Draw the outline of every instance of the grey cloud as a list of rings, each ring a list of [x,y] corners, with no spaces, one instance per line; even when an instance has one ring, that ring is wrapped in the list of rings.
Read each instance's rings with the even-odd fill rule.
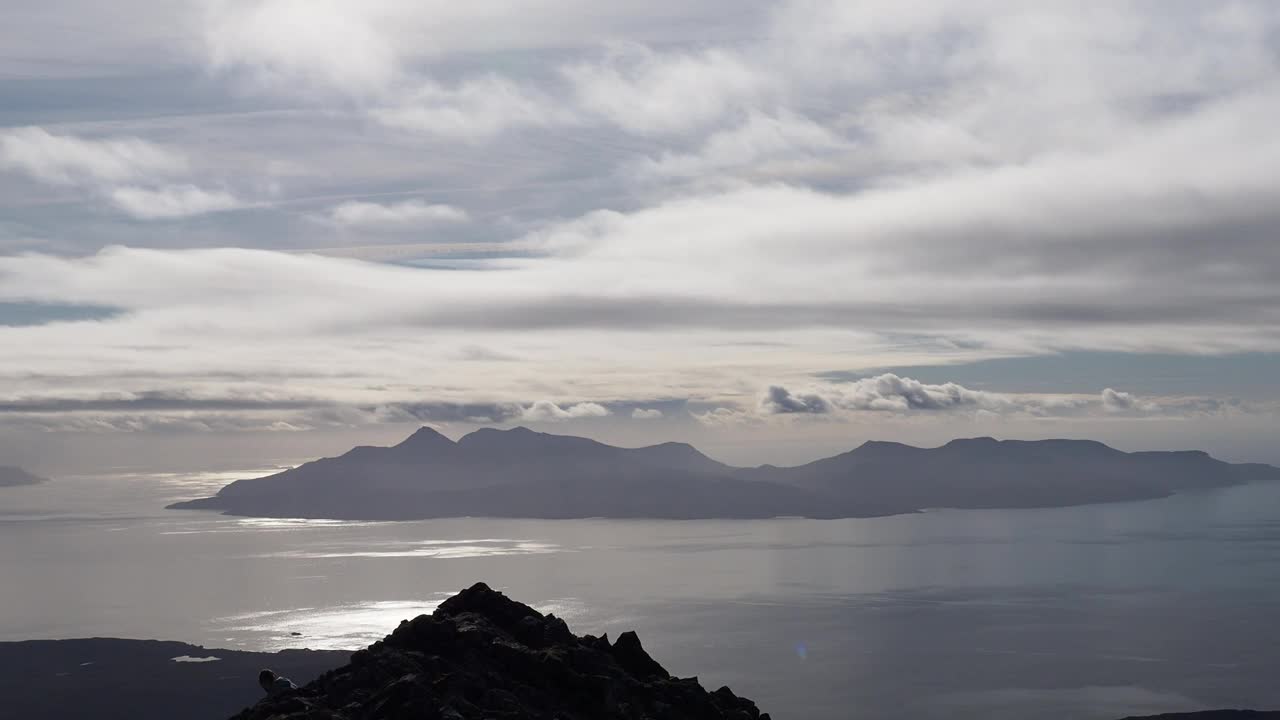
[[[1017,4],[945,0],[912,9],[894,1],[627,3],[601,15],[584,0],[552,0],[505,11],[514,22],[493,23],[494,4],[232,2],[216,7],[125,1],[64,14],[19,10],[0,29],[2,93],[0,194],[5,236],[37,238],[56,253],[89,254],[106,245],[315,249],[420,269],[231,251],[140,257],[121,250],[83,258],[73,270],[18,252],[31,246],[0,237],[0,294],[8,300],[127,308],[86,333],[20,322],[2,327],[4,395],[31,392],[22,371],[40,369],[92,403],[53,414],[181,412],[182,398],[96,396],[151,371],[225,394],[268,378],[312,378],[319,361],[288,371],[301,348],[342,347],[330,364],[371,368],[363,385],[409,386],[425,365],[452,381],[448,397],[514,398],[513,407],[351,407],[343,382],[307,382],[320,397],[311,408],[204,397],[199,414],[295,414],[297,423],[371,422],[394,417],[573,416],[557,389],[571,388],[578,403],[627,393],[742,398],[761,378],[782,380],[790,405],[819,397],[829,412],[1017,413],[1050,418],[1104,412],[1115,418],[1237,410],[1228,400],[1159,397],[1166,391],[1095,371],[1060,397],[981,392],[966,377],[874,378],[858,395],[850,387],[801,387],[774,375],[782,358],[797,376],[840,364],[854,332],[878,367],[1060,349],[1213,353],[1280,349],[1280,276],[1276,56],[1280,9],[1275,3],[1112,3],[1087,17],[1069,0]],[[713,355],[748,378],[715,377],[671,358],[672,346]],[[367,247],[366,227],[422,230],[413,245]],[[69,27],[93,28],[94,42],[52,49],[44,39]],[[446,242],[489,244],[458,262],[434,261]],[[499,358],[484,350],[519,332],[520,358]],[[466,208],[470,222],[440,223],[440,207]],[[753,408],[699,412],[708,419],[758,415]],[[599,407],[624,417],[634,409],[601,400]],[[1096,393],[1107,382],[1142,393]],[[143,346],[184,345],[163,356]],[[579,38],[617,39],[607,50]],[[969,346],[924,341],[962,337]],[[1049,372],[1034,387],[1052,391]]]
[[[204,397],[190,393],[166,391],[141,391],[143,392],[109,394],[87,398],[40,397],[0,399],[0,413],[31,413],[35,414],[116,411],[127,412],[156,411],[213,411],[256,410],[279,411],[312,408],[330,404],[325,401],[310,399],[224,396],[220,397]]]
[[[785,388],[780,386],[770,386],[766,391],[759,404],[761,411],[766,414],[825,414],[831,411],[830,404],[820,396],[816,394],[795,395]]]
[[[855,381],[841,388],[842,392],[838,403],[843,407],[856,410],[946,410],[969,407],[991,407],[999,404],[998,396],[970,389],[955,383],[928,384],[909,378],[903,378],[891,373],[887,373],[874,377]]]
[[[558,403],[546,400],[527,402],[456,402],[398,401],[375,403],[345,403],[313,398],[235,397],[204,397],[184,391],[148,391],[87,398],[40,397],[0,400],[0,424],[16,424],[45,430],[130,432],[139,431],[170,431],[301,430],[317,428],[339,428],[388,423],[434,423],[499,424],[513,422],[554,422],[605,417],[613,413],[606,405],[592,402]]]
[[[1237,400],[1198,397],[1140,398],[1132,394],[1107,388],[1097,395],[1034,393],[1006,393],[975,390],[953,382],[931,384],[889,373],[826,385],[800,395],[780,386],[769,386],[758,405],[762,414],[817,413],[834,415],[868,412],[879,412],[903,414],[965,412],[988,413],[998,415],[1022,415],[1038,418],[1060,418],[1117,415],[1129,417],[1179,417],[1215,414],[1229,410],[1253,413],[1271,412],[1266,406],[1251,407]],[[707,418],[710,422],[731,420],[733,415],[727,412]]]
[[[426,326],[512,330],[580,328],[649,330],[678,327],[773,330],[800,327],[834,327],[895,332],[904,330],[949,332],[959,322],[1009,327],[1086,325],[1095,327],[1229,321],[1248,311],[1263,317],[1280,313],[1280,292],[1245,298],[1189,298],[1164,304],[1124,295],[1120,287],[1091,298],[1081,297],[1072,302],[1032,302],[1021,304],[976,301],[968,304],[923,301],[891,303],[873,301],[816,303],[784,302],[741,303],[675,295],[620,298],[580,295],[530,298],[510,302],[458,303],[413,314],[407,321]]]
[[[9,326],[14,327],[40,325],[56,322],[70,322],[109,319],[123,313],[121,309],[103,306],[56,303],[22,303],[0,302],[0,326]]]
[[[401,402],[382,405],[371,408],[379,417],[394,422],[415,421],[448,423],[457,422],[501,423],[520,418],[524,412],[524,407],[517,403],[493,403]]]

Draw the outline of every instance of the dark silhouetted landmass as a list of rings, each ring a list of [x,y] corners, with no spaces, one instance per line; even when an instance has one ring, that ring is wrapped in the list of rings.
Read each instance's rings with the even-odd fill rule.
[[[302,683],[349,660],[350,651],[289,650],[277,653],[258,653],[210,649],[176,642],[95,638],[71,640],[40,640],[0,643],[0,718],[31,720],[175,720],[222,720],[263,696],[256,679],[260,668],[269,667]],[[181,657],[198,659],[216,657],[217,661],[175,662]]]
[[[723,687],[708,693],[695,678],[674,678],[645,651],[634,632],[623,633],[612,644],[607,637],[574,636],[562,619],[542,614],[479,583],[443,603],[434,613],[403,622],[388,638],[352,655],[350,664],[327,673],[293,693],[266,699],[235,716],[235,720],[352,720],[367,718],[419,718],[423,720],[479,720],[498,717],[510,720],[640,720],[647,717],[668,720],[769,720],[752,702]]]
[[[1145,717],[1125,717],[1125,720],[1280,720],[1280,712],[1253,710],[1206,710],[1199,712],[1168,712],[1164,715],[1149,715]]]
[[[0,466],[0,487],[7,487],[31,485],[47,482],[47,479],[30,473],[20,468],[11,466]]]
[[[912,512],[928,508],[1013,508],[1054,507],[1163,497],[1180,491],[1223,487],[1261,479],[1280,479],[1280,469],[1269,466],[1228,464],[1199,451],[1126,453],[1097,442],[1077,440],[999,441],[989,438],[958,440],[928,449],[887,442],[869,442],[850,452],[797,467],[736,468],[714,461],[687,444],[671,443],[635,449],[614,447],[585,438],[538,433],[524,428],[479,430],[455,441],[424,427],[394,447],[358,447],[339,457],[322,459],[267,477],[233,482],[213,497],[173,504],[178,509],[209,509],[246,516],[397,520],[474,516],[548,518],[671,518],[866,517]]]

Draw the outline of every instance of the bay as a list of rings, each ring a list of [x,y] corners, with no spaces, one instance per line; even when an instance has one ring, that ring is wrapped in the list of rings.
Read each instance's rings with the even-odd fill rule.
[[[476,580],[565,618],[578,634],[636,630],[651,653],[677,675],[697,675],[709,687],[727,684],[779,718],[1115,718],[1126,714],[1230,706],[1280,707],[1280,485],[1255,485],[1144,502],[1043,510],[937,511],[879,519],[728,521],[503,520],[476,518],[390,523],[250,519],[161,509],[169,502],[208,494],[232,479],[262,473],[250,469],[231,473],[140,474],[125,470],[0,491],[0,640],[102,636],[169,639],[232,649],[359,648]]]

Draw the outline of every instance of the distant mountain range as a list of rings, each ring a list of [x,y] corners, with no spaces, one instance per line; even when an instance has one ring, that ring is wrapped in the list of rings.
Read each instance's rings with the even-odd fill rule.
[[[30,473],[20,468],[11,466],[0,466],[0,487],[7,487],[39,484],[47,481],[47,479]]]
[[[1000,441],[990,438],[955,440],[937,448],[919,448],[892,442],[868,442],[849,452],[796,467],[737,468],[715,461],[687,444],[674,442],[634,449],[615,447],[585,438],[539,433],[526,428],[478,430],[455,441],[426,426],[395,447],[358,447],[339,457],[320,459],[268,477],[233,482],[212,497],[173,504],[174,509],[214,509],[231,515],[378,520],[398,520],[471,516],[546,518],[762,518],[786,516],[821,518],[882,516],[935,508],[1033,508],[1159,498],[1181,491],[1223,487],[1257,480],[1280,479],[1280,469],[1268,465],[1223,463],[1200,451],[1127,453],[1087,440]]]

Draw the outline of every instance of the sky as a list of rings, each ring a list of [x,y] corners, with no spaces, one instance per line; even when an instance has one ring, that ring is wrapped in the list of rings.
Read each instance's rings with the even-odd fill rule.
[[[1269,0],[930,0],[705,0],[701,2],[310,0],[115,2],[9,0],[0,17],[0,463],[67,472],[109,467],[236,467],[340,452],[359,442],[391,443],[425,423],[455,436],[485,425],[522,425],[629,445],[683,439],[730,463],[801,462],[880,438],[931,446],[955,437],[1093,437],[1125,449],[1203,448],[1227,459],[1280,463],[1275,430],[1280,400],[1280,7]]]

